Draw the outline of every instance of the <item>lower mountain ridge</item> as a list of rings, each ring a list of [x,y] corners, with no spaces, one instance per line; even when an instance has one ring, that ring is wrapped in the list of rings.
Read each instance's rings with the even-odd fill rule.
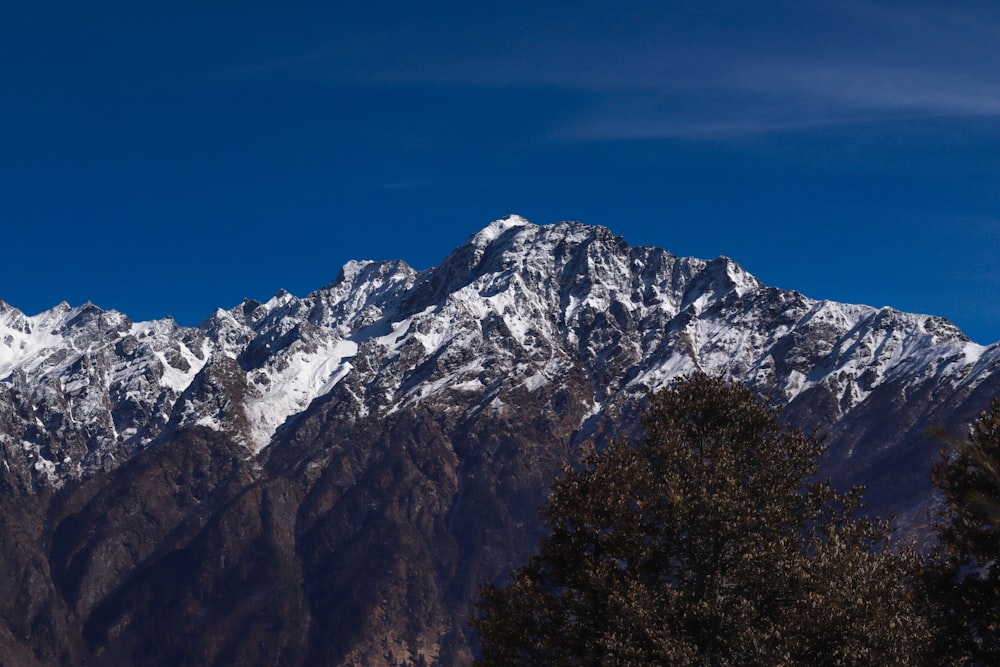
[[[283,291],[264,303],[248,300],[189,329],[169,320],[138,322],[90,304],[58,307],[31,317],[0,301],[0,529],[0,663],[7,665],[468,665],[476,648],[467,623],[481,582],[501,578],[531,553],[541,531],[537,511],[559,471],[611,437],[637,437],[637,418],[647,394],[680,375],[701,371],[733,378],[780,405],[789,424],[824,433],[829,450],[821,472],[839,486],[862,483],[872,514],[896,515],[901,540],[925,540],[936,511],[929,475],[942,444],[925,433],[930,424],[959,433],[1000,389],[1000,344],[977,346],[945,319],[812,299],[763,285],[730,259],[679,258],[662,249],[630,246],[607,229],[572,223],[538,226],[513,215],[486,226],[432,269],[417,272],[402,262],[349,262],[331,284],[302,299]]]

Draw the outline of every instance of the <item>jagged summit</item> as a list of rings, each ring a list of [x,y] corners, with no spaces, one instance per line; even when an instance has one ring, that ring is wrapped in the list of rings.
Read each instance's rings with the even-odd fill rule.
[[[636,435],[638,408],[649,392],[693,370],[724,374],[784,406],[783,418],[806,429],[821,426],[830,449],[822,471],[840,485],[865,483],[873,512],[898,514],[903,533],[920,537],[934,511],[928,475],[941,445],[924,434],[929,423],[958,430],[1000,390],[1000,345],[977,346],[943,318],[827,301],[764,285],[729,258],[697,259],[630,244],[607,229],[569,221],[541,226],[512,215],[485,226],[433,268],[417,272],[403,261],[348,261],[331,283],[303,297],[282,290],[264,302],[250,299],[211,314],[197,327],[182,327],[170,319],[140,322],[96,306],[63,304],[31,317],[0,301],[0,506],[12,507],[0,535],[0,559],[18,565],[8,579],[25,608],[0,612],[0,654],[48,656],[49,664],[136,664],[195,635],[200,652],[189,663],[268,661],[310,664],[470,663],[466,620],[481,581],[496,578],[531,551],[539,530],[537,512],[559,470],[608,438]],[[278,651],[261,658],[261,645]]]
[[[519,215],[511,214],[496,220],[471,236],[468,243],[474,246],[481,247],[488,245],[506,232],[511,229],[525,227],[535,227],[535,225]]]
[[[5,304],[0,311],[0,378],[37,408],[70,415],[53,432],[47,427],[33,437],[41,443],[79,439],[80,446],[39,467],[46,445],[15,484],[28,489],[83,472],[146,444],[174,429],[193,424],[215,428],[238,423],[241,442],[254,453],[264,450],[280,427],[347,380],[359,386],[356,411],[374,415],[432,399],[498,403],[502,394],[489,394],[489,386],[537,388],[575,374],[590,388],[577,399],[586,414],[608,404],[622,405],[685,371],[723,372],[745,380],[761,393],[789,403],[812,389],[830,394],[829,417],[840,420],[883,383],[949,375],[973,386],[988,371],[998,349],[973,345],[947,320],[812,299],[765,286],[732,260],[680,258],[655,247],[633,247],[607,229],[569,221],[540,226],[513,214],[488,224],[436,266],[418,273],[403,262],[349,261],[331,284],[301,299],[283,290],[264,303],[248,300],[229,310],[219,309],[194,330],[165,321],[134,324],[124,315],[88,303],[74,308],[65,303],[31,318]],[[238,365],[227,371],[226,401],[186,394],[200,376],[229,359]],[[85,425],[74,415],[82,411],[94,419]],[[360,369],[354,358],[361,353],[368,360]]]

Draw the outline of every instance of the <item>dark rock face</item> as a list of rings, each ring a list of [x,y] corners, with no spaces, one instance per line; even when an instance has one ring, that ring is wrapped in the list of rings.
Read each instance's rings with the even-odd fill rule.
[[[536,513],[558,471],[610,437],[634,437],[643,397],[677,375],[697,370],[730,375],[785,406],[784,419],[807,430],[818,424],[829,437],[825,472],[841,485],[865,483],[874,513],[898,512],[905,535],[925,537],[933,509],[928,473],[941,445],[924,433],[929,423],[960,431],[1000,388],[1000,346],[977,346],[940,318],[825,302],[763,286],[726,257],[706,262],[651,248],[632,248],[607,230],[568,222],[542,228],[512,217],[489,225],[434,268],[418,274],[401,262],[349,263],[331,285],[301,300],[283,291],[267,302],[248,301],[189,330],[169,321],[140,323],[90,305],[74,309],[64,305],[30,318],[0,301],[0,568],[0,663],[16,665],[338,665],[469,664],[476,647],[466,625],[480,582],[501,577],[531,552],[541,530]]]

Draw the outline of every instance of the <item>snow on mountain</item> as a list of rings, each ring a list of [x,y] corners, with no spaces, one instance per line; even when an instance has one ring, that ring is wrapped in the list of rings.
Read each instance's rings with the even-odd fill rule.
[[[472,411],[502,407],[501,391],[520,386],[530,393],[581,371],[591,390],[574,398],[590,416],[601,406],[631,402],[678,375],[696,370],[728,374],[787,404],[817,387],[836,398],[832,418],[841,420],[883,383],[918,384],[939,376],[969,390],[997,369],[1000,348],[975,345],[942,318],[811,299],[765,286],[727,257],[709,261],[677,257],[660,248],[633,247],[604,228],[572,223],[539,226],[512,215],[482,229],[435,267],[419,273],[401,262],[349,262],[332,284],[302,299],[283,291],[266,302],[245,301],[229,311],[218,310],[197,328],[181,328],[171,321],[133,323],[124,315],[88,304],[74,309],[64,303],[32,318],[0,302],[0,383],[16,416],[3,431],[6,441],[19,441],[30,474],[19,481],[27,487],[114,465],[114,459],[148,445],[166,432],[192,424],[233,430],[253,454],[266,449],[276,432],[341,383],[350,381],[358,415],[391,413],[407,405],[445,399]]]
[[[435,266],[419,273],[402,262],[348,262],[332,283],[302,298],[282,291],[263,303],[252,299],[213,313],[197,327],[180,327],[174,321],[134,322],[118,312],[65,304],[31,317],[0,301],[0,500],[5,503],[0,555],[10,571],[6,611],[0,615],[0,648],[33,664],[135,664],[156,655],[188,656],[187,662],[288,662],[296,664],[471,664],[474,644],[467,623],[482,582],[498,580],[534,551],[541,528],[537,512],[558,472],[610,438],[635,436],[643,399],[678,375],[700,370],[736,378],[783,407],[782,419],[808,430],[819,426],[829,446],[820,471],[839,487],[866,484],[865,500],[875,516],[895,515],[900,536],[926,538],[935,509],[929,474],[942,444],[925,433],[929,424],[960,432],[1000,389],[1000,345],[977,346],[943,318],[812,299],[762,284],[732,260],[677,257],[663,249],[631,246],[606,229],[567,222],[542,227],[514,215],[487,225]]]

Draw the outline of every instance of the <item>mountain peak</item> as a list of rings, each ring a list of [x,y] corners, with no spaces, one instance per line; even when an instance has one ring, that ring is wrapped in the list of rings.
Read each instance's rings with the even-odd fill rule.
[[[675,257],[663,249],[634,247],[608,229],[572,221],[538,226],[516,214],[491,222],[436,266],[418,273],[402,261],[349,261],[332,284],[301,299],[282,289],[265,303],[248,299],[230,311],[219,309],[196,329],[138,327],[117,311],[104,311],[89,302],[75,309],[64,303],[31,319],[2,303],[4,376],[20,368],[27,384],[58,377],[69,397],[35,397],[56,412],[69,406],[84,386],[95,392],[87,409],[103,410],[106,442],[145,444],[165,426],[190,424],[178,399],[201,369],[236,359],[245,397],[236,402],[247,408],[254,453],[264,450],[285,420],[296,421],[314,400],[324,400],[344,380],[362,415],[462,389],[524,387],[537,391],[555,378],[572,376],[593,390],[579,405],[627,405],[641,390],[658,388],[680,373],[698,369],[740,377],[760,393],[789,402],[808,390],[829,394],[832,419],[847,414],[887,378],[928,378],[954,367],[964,383],[979,382],[988,369],[972,372],[971,364],[990,350],[967,352],[961,334],[945,322],[921,316],[873,316],[874,309],[820,304],[795,293],[766,287],[727,256],[709,260]],[[137,425],[124,436],[116,427],[123,404]],[[138,421],[159,410],[148,429]]]
[[[535,226],[530,221],[516,214],[512,214],[496,220],[495,220],[471,237],[469,241],[472,245],[482,248],[490,244],[510,229],[522,227]]]
[[[576,466],[591,447],[639,434],[642,400],[680,375],[700,371],[732,378],[783,407],[783,421],[800,428],[823,427],[828,450],[820,474],[840,489],[865,484],[873,514],[896,514],[902,535],[918,537],[935,508],[929,480],[941,444],[924,434],[930,422],[954,433],[1000,389],[1000,345],[977,347],[944,319],[806,298],[801,293],[764,286],[731,259],[678,257],[656,247],[634,247],[607,228],[572,222],[538,225],[512,215],[486,225],[435,267],[417,272],[402,261],[348,262],[333,283],[301,298],[282,290],[265,303],[249,299],[188,329],[168,320],[137,323],[88,303],[74,309],[65,303],[32,318],[0,301],[0,499],[16,496],[0,541],[5,562],[26,564],[7,579],[27,582],[18,595],[27,602],[0,614],[0,656],[23,635],[26,657],[67,636],[65,665],[92,664],[89,655],[70,655],[82,636],[95,638],[89,649],[119,665],[152,657],[156,642],[191,637],[191,617],[207,619],[194,642],[222,653],[199,653],[200,662],[238,662],[267,645],[326,664],[468,664],[472,647],[462,629],[482,580],[494,580],[526,557],[540,529],[535,511],[563,466]],[[243,610],[274,612],[246,632]],[[179,604],[150,606],[176,590]],[[308,627],[335,627],[334,633],[297,632]],[[258,572],[281,574],[279,587]]]

